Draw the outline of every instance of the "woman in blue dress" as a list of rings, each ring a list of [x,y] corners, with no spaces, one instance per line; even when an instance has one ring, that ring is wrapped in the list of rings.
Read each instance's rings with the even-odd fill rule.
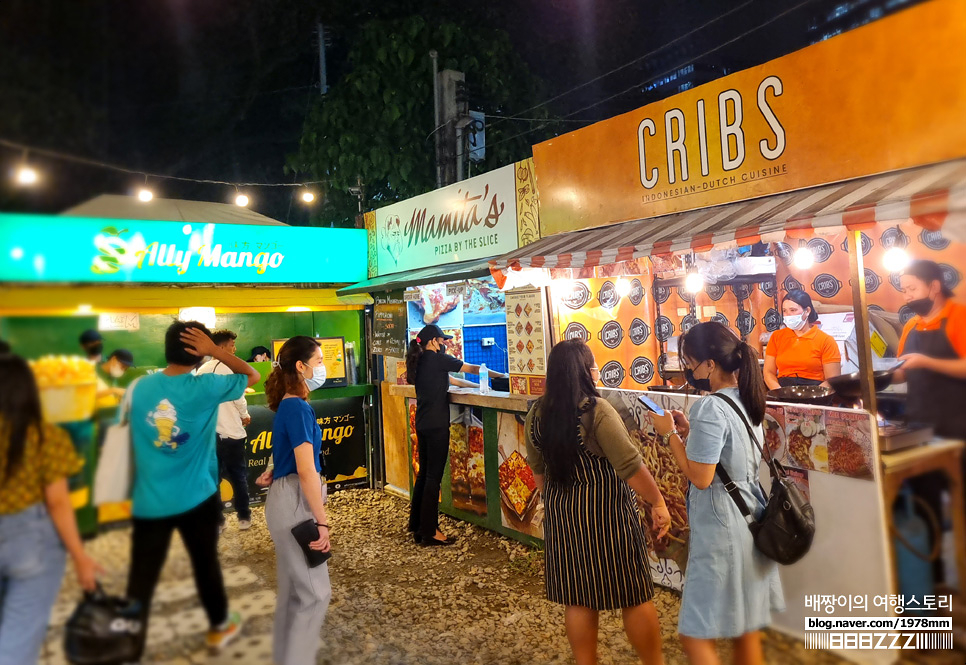
[[[732,639],[734,646],[734,662],[743,665],[764,663],[760,630],[771,623],[771,612],[785,610],[777,564],[757,551],[747,524],[716,472],[716,465],[721,462],[748,504],[759,518],[766,502],[757,478],[762,455],[750,440],[742,416],[749,421],[760,442],[764,440],[761,425],[764,417],[766,391],[756,352],[721,323],[709,322],[695,325],[681,340],[681,357],[686,365],[686,378],[695,389],[727,397],[743,412],[741,417],[724,398],[705,396],[690,409],[690,421],[681,411],[654,418],[655,429],[691,483],[687,498],[690,529],[690,546],[678,629],[684,650],[693,665],[715,665],[719,663],[714,639]]]

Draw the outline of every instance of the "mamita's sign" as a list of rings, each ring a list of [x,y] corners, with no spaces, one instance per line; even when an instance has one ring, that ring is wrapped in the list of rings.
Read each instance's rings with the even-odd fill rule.
[[[466,260],[488,258],[517,248],[517,214],[514,166],[511,165],[375,211],[376,231],[377,270],[380,275],[418,268]]]
[[[0,281],[178,283],[347,283],[363,279],[366,273],[366,236],[364,230],[223,224],[212,224],[22,215],[0,215]]]
[[[959,0],[933,0],[756,67],[749,68],[663,100],[534,146],[534,164],[540,191],[541,235],[649,218],[958,158],[966,153],[966,60],[960,56],[966,37],[966,4]]]

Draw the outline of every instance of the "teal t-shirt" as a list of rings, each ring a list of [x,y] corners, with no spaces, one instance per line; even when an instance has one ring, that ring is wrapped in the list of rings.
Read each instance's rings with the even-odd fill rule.
[[[183,513],[196,507],[215,493],[218,487],[218,472],[216,452],[216,427],[219,403],[243,397],[248,376],[242,374],[224,375],[213,374],[168,376],[160,372],[143,377],[134,388],[130,417],[135,469],[132,496],[133,517],[151,519],[167,517]]]

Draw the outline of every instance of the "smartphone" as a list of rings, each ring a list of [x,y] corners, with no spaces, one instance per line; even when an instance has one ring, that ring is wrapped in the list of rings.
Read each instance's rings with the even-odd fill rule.
[[[638,401],[649,410],[659,416],[663,416],[665,412],[663,409],[652,400],[645,395],[638,395]]]

